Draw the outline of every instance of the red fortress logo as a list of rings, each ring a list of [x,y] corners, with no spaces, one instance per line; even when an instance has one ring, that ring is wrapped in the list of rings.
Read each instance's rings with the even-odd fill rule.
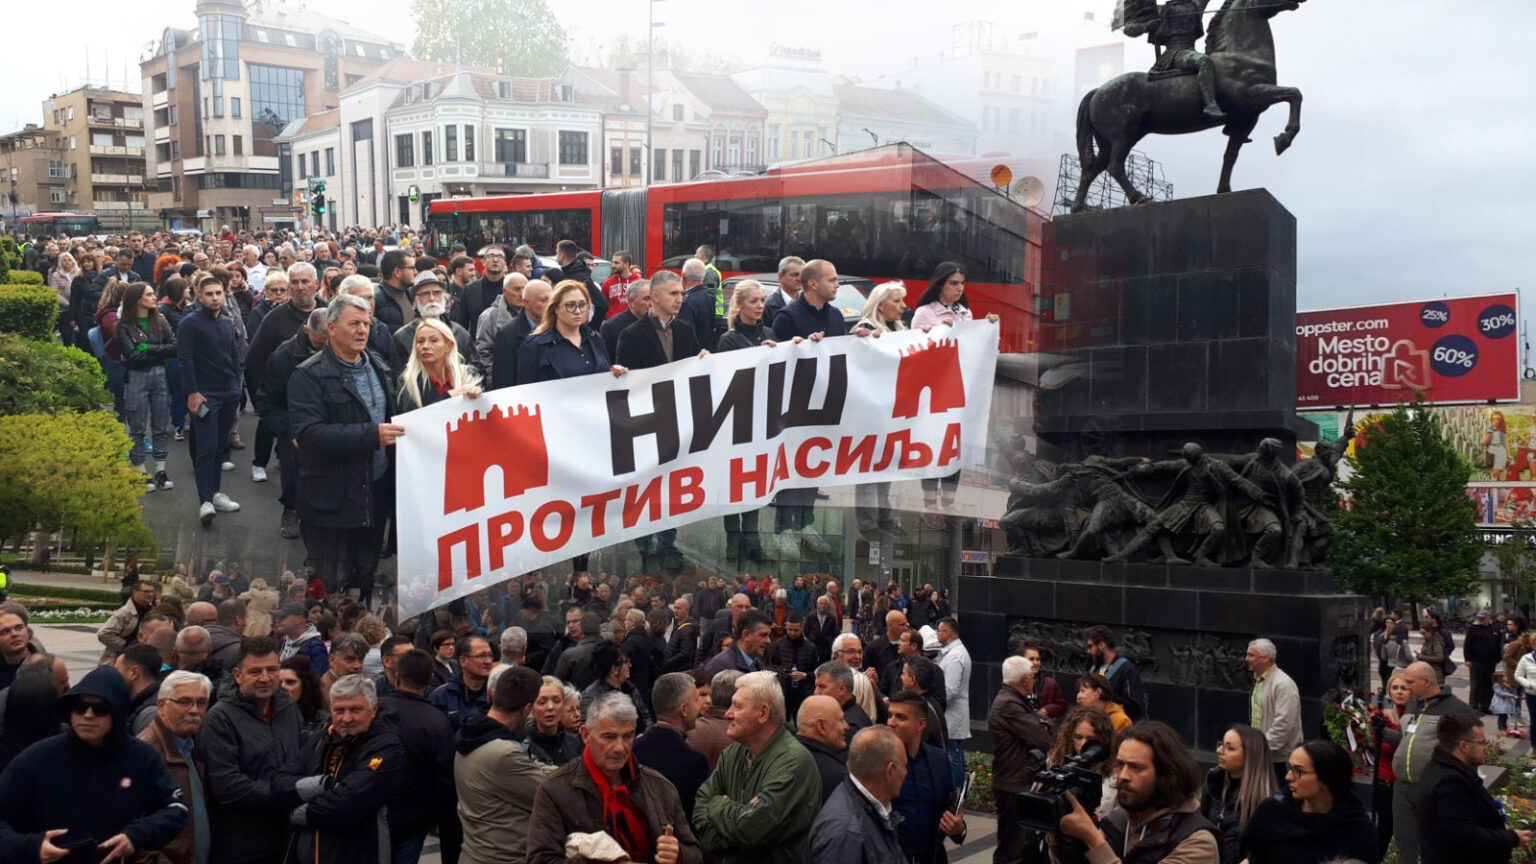
[[[957,340],[944,339],[912,346],[902,352],[897,375],[893,413],[892,418],[913,418],[917,416],[922,392],[928,391],[928,413],[937,414],[966,406],[965,393]]]
[[[457,424],[447,423],[447,454],[444,487],[444,514],[476,510],[484,506],[484,475],[490,468],[497,467],[501,470],[504,496],[509,498],[548,484],[548,460],[541,419],[537,408],[515,407],[509,412],[498,406],[482,416],[479,411],[464,413]]]

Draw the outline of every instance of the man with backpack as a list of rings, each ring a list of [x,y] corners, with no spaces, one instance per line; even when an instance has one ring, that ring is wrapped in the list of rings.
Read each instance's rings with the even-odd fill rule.
[[[1148,699],[1139,671],[1133,663],[1118,653],[1114,633],[1106,626],[1099,625],[1088,628],[1084,635],[1088,653],[1094,665],[1090,671],[1108,679],[1114,690],[1116,702],[1121,705],[1132,720],[1138,722],[1147,718]]]

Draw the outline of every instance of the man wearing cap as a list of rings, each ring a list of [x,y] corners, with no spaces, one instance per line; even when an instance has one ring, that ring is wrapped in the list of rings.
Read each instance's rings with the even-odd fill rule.
[[[413,351],[416,332],[423,318],[437,318],[448,324],[454,335],[461,360],[467,365],[472,365],[472,343],[470,333],[458,323],[447,319],[447,288],[434,271],[429,269],[418,274],[411,287],[414,308],[417,318],[395,331],[391,341],[391,370],[396,382],[400,379]]]
[[[190,813],[164,762],[149,745],[130,736],[128,728],[128,686],[111,668],[97,667],[59,700],[58,707],[67,719],[68,732],[42,740],[17,756],[0,775],[0,861],[52,861],[75,856],[68,850],[76,844],[86,844],[77,857],[95,861],[131,861],[136,853],[154,851],[172,842],[186,824]]]
[[[1484,714],[1490,713],[1490,705],[1492,697],[1492,675],[1495,668],[1502,660],[1502,636],[1492,625],[1489,611],[1483,610],[1477,613],[1473,622],[1468,626],[1463,645],[1464,656],[1469,666],[1470,684],[1469,703],[1474,710]]]
[[[308,658],[317,676],[322,676],[329,671],[329,658],[322,636],[314,625],[308,620],[307,611],[303,604],[291,603],[278,608],[273,613],[273,634],[283,637],[279,660],[285,661],[295,655],[302,654]]]

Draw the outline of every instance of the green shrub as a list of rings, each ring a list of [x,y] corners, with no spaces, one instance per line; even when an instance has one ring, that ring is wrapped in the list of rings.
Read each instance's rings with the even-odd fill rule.
[[[14,285],[42,285],[46,284],[42,274],[36,271],[16,269],[8,272],[6,283]]]
[[[22,583],[12,583],[9,589],[10,596],[17,598],[52,598],[88,601],[98,604],[122,605],[119,591],[114,589],[40,585],[34,585]]]
[[[22,258],[14,239],[9,237],[0,237],[0,284],[4,284],[8,281],[7,276],[10,270],[21,268]]]
[[[123,547],[154,548],[155,539],[143,520],[138,499],[145,489],[141,473],[129,466],[126,457],[131,445],[122,424],[108,411],[76,414],[0,416],[0,537],[14,537],[31,530],[74,532],[79,541],[112,541]],[[143,557],[154,561],[153,551]]]
[[[966,754],[966,771],[971,777],[971,784],[967,792],[965,807],[967,811],[994,813],[997,809],[993,785],[993,774],[991,757],[985,753],[973,752]]]
[[[0,332],[0,415],[74,413],[98,410],[108,402],[105,375],[94,357],[76,348],[21,337],[14,334]]]
[[[33,339],[48,340],[55,337],[57,319],[60,311],[59,296],[53,289],[41,284],[31,285],[0,284],[0,332],[19,333]]]

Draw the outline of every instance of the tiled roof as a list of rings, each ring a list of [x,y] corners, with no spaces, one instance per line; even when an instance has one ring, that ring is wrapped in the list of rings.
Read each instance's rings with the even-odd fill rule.
[[[754,99],[734,81],[726,76],[674,72],[673,76],[677,81],[714,110],[748,113],[766,113],[766,109]]]
[[[849,84],[834,84],[833,88],[839,102],[838,113],[844,115],[898,120],[941,125],[959,125],[974,127],[972,123],[950,112],[938,105],[908,90],[867,87]]]
[[[246,3],[247,17],[247,26],[260,27],[301,33],[316,34],[326,30],[333,30],[344,39],[381,45],[395,45],[390,39],[367,31],[326,15],[306,6],[273,0]]]
[[[424,88],[413,91],[408,88],[401,91],[389,107],[394,108],[421,103],[434,98],[477,98],[486,102],[505,101],[497,94],[496,81],[511,81],[511,101],[523,103],[551,103],[561,101],[559,88],[563,82],[557,78],[525,78],[500,76],[475,72],[456,72],[452,74],[431,76],[412,82],[433,85],[430,97]],[[582,93],[573,93],[573,104],[592,104]]]
[[[403,57],[397,57],[370,72],[349,88],[362,86],[383,80],[407,83],[413,83],[442,78],[450,74],[462,71],[494,74],[494,69],[487,67],[469,66]]]

